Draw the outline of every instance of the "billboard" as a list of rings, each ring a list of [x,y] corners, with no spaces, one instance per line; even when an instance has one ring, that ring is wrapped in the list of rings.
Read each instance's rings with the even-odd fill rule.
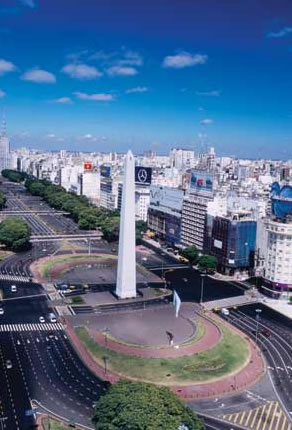
[[[210,173],[206,171],[202,170],[193,170],[191,174],[191,178],[190,187],[192,191],[198,194],[208,195],[212,194],[213,190],[213,175]]]
[[[83,167],[85,171],[91,171],[93,167],[92,164],[92,162],[84,162]]]
[[[169,213],[180,213],[182,210],[183,199],[184,195],[184,191],[180,189],[176,188],[164,187],[153,185],[150,188],[150,204],[153,208],[155,206],[158,210]]]
[[[111,167],[106,165],[102,165],[100,168],[100,174],[101,176],[109,178],[111,174]]]
[[[151,184],[152,174],[152,168],[139,166],[136,166],[135,169],[135,180],[136,184],[145,185],[149,185]]]

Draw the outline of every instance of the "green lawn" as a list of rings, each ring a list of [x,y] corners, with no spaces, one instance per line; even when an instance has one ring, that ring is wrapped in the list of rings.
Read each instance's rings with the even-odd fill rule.
[[[89,260],[97,260],[99,263],[101,260],[105,260],[116,259],[116,257],[100,255],[101,256],[91,255],[69,255],[65,256],[60,256],[51,258],[51,259],[46,261],[39,264],[39,270],[41,274],[44,278],[48,277],[52,268],[57,265],[74,261],[80,262]]]
[[[108,368],[120,374],[137,379],[157,383],[172,385],[172,384],[197,383],[219,378],[231,373],[242,366],[247,362],[249,355],[248,343],[235,332],[222,324],[219,324],[222,334],[222,338],[214,348],[189,356],[165,359],[129,356],[110,350],[96,343],[90,336],[85,328],[81,327],[75,329],[78,336],[87,350],[91,353],[92,357],[100,364],[104,364],[103,356],[107,357],[107,364]]]
[[[206,327],[202,322],[200,318],[196,319],[193,320],[193,321],[196,327],[195,335],[190,339],[182,343],[182,345],[189,345],[194,343],[198,341],[204,336],[206,331]]]
[[[64,425],[55,420],[51,418],[50,417],[49,421],[45,418],[42,423],[43,425],[43,429],[46,430],[67,430],[71,428],[66,425]]]
[[[78,296],[72,296],[71,299],[71,303],[74,305],[80,305],[85,303],[84,299],[82,298],[84,297]]]

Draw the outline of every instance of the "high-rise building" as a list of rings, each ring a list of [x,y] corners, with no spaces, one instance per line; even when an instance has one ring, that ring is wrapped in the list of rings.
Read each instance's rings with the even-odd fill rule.
[[[163,240],[171,246],[179,245],[181,238],[181,220],[184,191],[180,189],[167,187],[162,187],[155,185],[151,185],[150,190],[150,204],[148,210],[148,227],[151,231],[155,232],[156,236]]]
[[[198,250],[203,251],[205,247],[205,240],[206,218],[208,203],[213,200],[213,185],[214,179],[212,174],[207,171],[199,170],[193,170],[190,174],[190,187],[189,191],[184,198],[182,211],[181,234],[181,242],[183,246],[196,246]]]
[[[266,222],[267,238],[267,248],[264,275],[265,286],[271,291],[274,296],[278,297],[279,293],[287,292],[292,290],[292,187],[287,185],[282,187],[277,183],[272,184],[272,213],[270,217]]]
[[[5,169],[10,168],[10,145],[9,140],[6,129],[6,123],[5,118],[3,118],[1,130],[0,135],[0,172]]]

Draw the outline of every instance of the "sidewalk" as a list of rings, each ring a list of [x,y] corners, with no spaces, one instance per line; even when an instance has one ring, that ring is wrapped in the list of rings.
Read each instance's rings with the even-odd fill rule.
[[[281,300],[282,299],[277,299],[263,298],[261,301],[263,304],[269,307],[287,317],[292,320],[292,304],[287,303],[287,299]]]

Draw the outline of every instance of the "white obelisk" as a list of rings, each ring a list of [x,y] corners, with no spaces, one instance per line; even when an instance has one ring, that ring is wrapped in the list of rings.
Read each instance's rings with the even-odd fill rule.
[[[136,297],[136,252],[135,248],[136,244],[135,219],[135,166],[134,157],[131,151],[128,151],[125,157],[124,173],[122,197],[122,201],[120,223],[119,242],[117,275],[116,294],[121,299]]]

